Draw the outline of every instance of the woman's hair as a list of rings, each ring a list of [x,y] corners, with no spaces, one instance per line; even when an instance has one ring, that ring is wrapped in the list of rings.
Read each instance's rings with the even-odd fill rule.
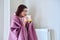
[[[20,16],[18,15],[21,14],[22,11],[26,8],[28,8],[24,5],[22,4],[20,5],[19,5],[16,12],[16,16]]]

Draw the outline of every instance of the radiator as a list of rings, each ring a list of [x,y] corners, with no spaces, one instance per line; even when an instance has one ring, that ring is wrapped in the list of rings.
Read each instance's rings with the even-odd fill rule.
[[[36,35],[37,33],[38,40],[50,40],[50,31],[49,33],[48,29],[35,29],[36,31]]]

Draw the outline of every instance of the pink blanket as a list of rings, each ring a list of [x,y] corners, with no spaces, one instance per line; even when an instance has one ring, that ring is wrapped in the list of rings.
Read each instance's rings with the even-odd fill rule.
[[[38,40],[37,37],[34,27],[32,22],[30,23],[27,22],[26,25],[26,27],[23,26],[22,23],[18,17],[14,15],[12,19],[10,28],[9,39],[7,40]]]

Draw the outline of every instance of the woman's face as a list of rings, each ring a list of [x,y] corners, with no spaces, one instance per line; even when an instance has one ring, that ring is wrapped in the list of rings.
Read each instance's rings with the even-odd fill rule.
[[[27,8],[25,8],[20,15],[23,17],[27,15]]]

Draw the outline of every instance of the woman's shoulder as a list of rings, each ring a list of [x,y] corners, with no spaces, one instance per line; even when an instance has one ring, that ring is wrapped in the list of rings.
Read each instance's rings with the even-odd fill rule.
[[[17,21],[19,20],[19,17],[15,15],[13,15],[12,18],[12,20]]]

